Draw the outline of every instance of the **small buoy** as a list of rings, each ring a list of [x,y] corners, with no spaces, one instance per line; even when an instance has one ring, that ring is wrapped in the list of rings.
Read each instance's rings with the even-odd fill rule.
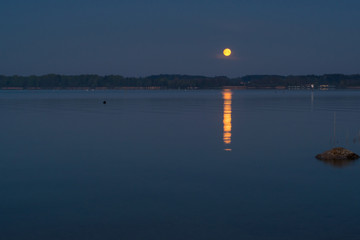
[[[104,101],[103,100],[103,104],[106,104],[108,102]]]

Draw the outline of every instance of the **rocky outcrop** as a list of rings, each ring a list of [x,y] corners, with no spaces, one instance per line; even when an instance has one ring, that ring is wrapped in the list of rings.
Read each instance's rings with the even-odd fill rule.
[[[334,148],[328,151],[326,151],[322,153],[315,156],[318,159],[325,162],[338,167],[344,166],[349,164],[355,160],[359,158],[359,155],[347,149],[340,147],[336,148]]]
[[[320,154],[316,155],[316,158],[320,160],[355,160],[359,158],[359,155],[356,154],[352,152],[351,151],[341,147],[337,147],[339,148],[334,148],[330,150]]]

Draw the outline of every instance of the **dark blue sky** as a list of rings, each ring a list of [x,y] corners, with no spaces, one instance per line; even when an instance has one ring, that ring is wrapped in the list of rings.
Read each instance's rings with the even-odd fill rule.
[[[360,26],[360,0],[232,0],[212,1],[190,0],[173,1],[107,0],[1,0],[0,5],[0,74],[10,75],[17,74],[22,75],[56,73],[63,74],[74,74],[91,73],[103,75],[110,74],[118,74],[126,76],[144,76],[163,73],[175,74],[226,75],[231,77],[249,74],[292,74],[359,73],[360,53]],[[233,54],[231,59],[223,59],[220,54],[225,47],[232,48]]]

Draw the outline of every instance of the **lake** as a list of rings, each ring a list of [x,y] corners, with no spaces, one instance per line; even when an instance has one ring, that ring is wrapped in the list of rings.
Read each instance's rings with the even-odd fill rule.
[[[12,240],[23,239],[84,239],[88,240],[99,239],[232,239],[253,240],[268,239],[275,240],[304,239],[311,240],[360,239],[360,161],[335,164],[317,160],[314,156],[335,146],[342,146],[360,154],[360,91],[342,90],[323,91],[317,90],[205,90],[201,91],[161,90],[148,91],[144,90],[114,91],[0,91],[1,126],[0,155],[0,239]]]

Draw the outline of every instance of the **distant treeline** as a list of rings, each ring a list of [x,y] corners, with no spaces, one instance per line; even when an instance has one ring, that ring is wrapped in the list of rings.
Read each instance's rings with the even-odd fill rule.
[[[358,74],[353,75],[333,74],[326,74],[324,75],[306,75],[294,76],[264,75],[253,75],[242,77],[241,79],[247,87],[262,88],[292,87],[302,88],[306,88],[311,87],[318,88],[322,86],[326,87],[343,88],[355,88],[360,87],[360,75]]]
[[[73,75],[75,76],[48,74],[50,75],[36,76],[0,76],[0,88],[6,88],[41,89],[76,89],[80,88],[97,89],[97,88],[104,89],[131,88],[154,88],[175,89],[182,88],[180,89],[215,88],[220,88],[227,85],[238,85],[241,83],[237,80],[230,79],[226,77],[209,77],[199,76],[177,75],[160,75],[141,78],[129,78],[116,75],[103,76],[95,75]]]
[[[48,74],[50,75],[36,76],[0,76],[0,88],[3,89],[118,89],[129,88],[188,89],[205,89],[229,87],[242,88],[286,88],[290,87],[303,88],[307,88],[311,87],[316,88],[326,85],[332,86],[338,88],[355,88],[360,87],[360,75],[344,75],[340,74],[316,75],[292,76],[264,75],[251,75],[239,78],[229,78],[224,76],[212,77],[184,75],[159,75],[146,77],[132,78],[115,75],[104,76],[94,75],[75,75],[71,76],[67,75]]]

